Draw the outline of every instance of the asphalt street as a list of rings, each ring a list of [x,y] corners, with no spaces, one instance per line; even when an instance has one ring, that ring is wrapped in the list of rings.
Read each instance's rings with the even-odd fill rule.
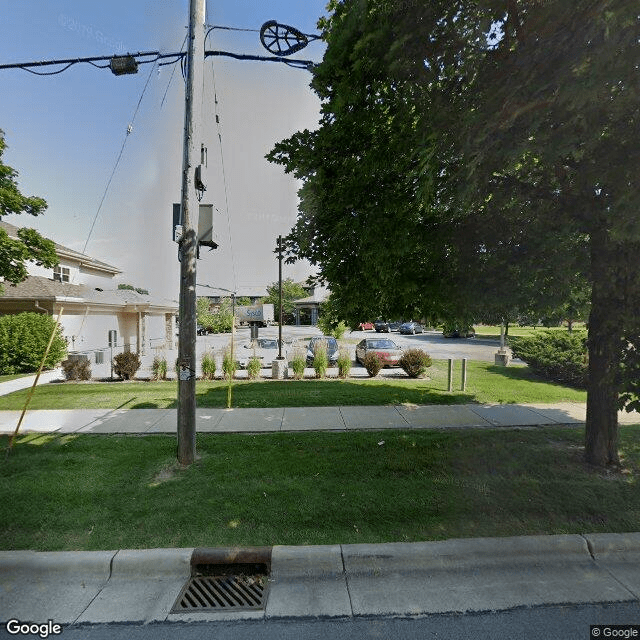
[[[602,605],[552,606],[514,609],[507,611],[446,615],[432,615],[413,618],[380,617],[368,618],[328,618],[257,621],[253,620],[242,620],[200,623],[126,624],[79,625],[65,627],[60,635],[49,637],[67,640],[242,640],[258,637],[262,640],[412,640],[587,640],[591,638],[608,637],[603,628],[600,635],[591,634],[591,625],[636,625],[636,629],[640,628],[640,610],[637,602]],[[0,629],[0,639],[23,637],[9,634],[4,624]],[[619,635],[615,637],[635,637]]]

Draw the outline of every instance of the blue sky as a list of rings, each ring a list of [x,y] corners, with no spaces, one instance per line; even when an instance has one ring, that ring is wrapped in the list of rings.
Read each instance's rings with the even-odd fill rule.
[[[62,244],[81,251],[88,240],[86,253],[124,269],[121,281],[150,289],[154,294],[175,297],[178,291],[177,247],[171,240],[171,204],[179,201],[185,88],[179,68],[141,66],[138,74],[118,77],[89,65],[77,65],[57,76],[39,77],[20,70],[0,70],[0,126],[9,145],[3,160],[19,172],[19,184],[23,193],[45,197],[50,207],[42,217],[13,216],[5,219],[14,224],[31,226]],[[210,253],[205,249],[198,264],[198,282],[226,288],[263,287],[277,279],[277,264],[272,253],[278,233],[286,234],[295,220],[298,183],[263,158],[274,143],[303,128],[315,128],[319,115],[319,101],[309,88],[310,73],[283,65],[210,58],[205,65],[204,142],[208,148],[207,189],[204,200],[218,209],[214,218],[220,249]],[[149,50],[179,51],[186,34],[188,1],[124,0],[101,3],[72,0],[31,0],[27,2],[0,0],[0,62],[5,63],[106,55]],[[207,24],[259,29],[266,20],[274,19],[314,34],[318,18],[325,13],[326,0],[208,0]],[[213,31],[206,48],[268,56],[260,44],[258,33]],[[323,53],[322,43],[312,43],[295,57],[319,61]],[[90,229],[125,139],[124,151],[91,234]],[[308,266],[285,267],[285,277],[304,278],[309,272]],[[222,155],[214,116],[219,113]]]

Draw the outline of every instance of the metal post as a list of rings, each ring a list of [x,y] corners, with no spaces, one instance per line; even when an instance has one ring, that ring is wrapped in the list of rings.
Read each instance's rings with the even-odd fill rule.
[[[283,312],[283,301],[282,278],[282,236],[279,234],[278,239],[279,279],[279,349],[278,360],[283,360],[282,351],[282,334]]]
[[[462,367],[461,386],[461,390],[464,391],[466,390],[467,372],[467,358],[463,358],[462,361]]]
[[[448,362],[448,391],[452,393],[453,387],[453,359],[449,357]]]
[[[202,100],[204,49],[205,0],[190,0],[188,44],[186,63],[187,74],[185,97],[185,113],[181,204],[183,233],[179,246],[180,274],[180,288],[179,311],[180,323],[177,428],[177,456],[179,464],[188,465],[195,460],[196,439],[195,418],[196,400],[195,396],[196,340],[196,277],[197,235],[199,204],[195,187],[195,173],[200,155],[200,112]]]

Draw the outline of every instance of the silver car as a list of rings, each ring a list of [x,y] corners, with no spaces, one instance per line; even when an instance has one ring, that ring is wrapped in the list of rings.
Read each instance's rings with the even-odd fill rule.
[[[246,368],[251,357],[255,357],[259,358],[261,362],[261,368],[267,368],[272,366],[273,361],[278,357],[279,351],[278,339],[272,338],[258,338],[243,346],[238,354],[238,361],[241,367]],[[285,352],[284,347],[282,351],[284,358]]]

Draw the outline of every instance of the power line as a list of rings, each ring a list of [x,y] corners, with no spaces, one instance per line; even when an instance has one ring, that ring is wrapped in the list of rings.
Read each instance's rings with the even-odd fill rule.
[[[161,102],[161,108],[164,103],[169,89],[175,73],[176,67],[175,65],[172,70],[171,75]],[[180,50],[181,54],[182,54],[188,35],[186,33]],[[158,66],[162,66],[165,64],[170,64],[168,63],[162,63]]]
[[[184,53],[170,53],[164,54],[158,51],[151,51],[149,52],[139,52],[134,54],[102,56],[53,60],[14,63],[4,64],[0,65],[0,70],[5,69],[21,69],[37,75],[54,75],[62,72],[77,64],[87,63],[99,68],[109,68],[111,64],[101,65],[94,64],[97,62],[106,61],[110,62],[115,59],[130,57],[135,59],[138,64],[147,64],[170,58],[175,58],[177,59],[163,64],[171,64],[184,56]],[[56,65],[67,65],[62,69],[51,72],[37,72],[32,69],[36,68]]]
[[[135,109],[134,113],[130,122],[128,125],[124,140],[104,192],[95,215],[84,246],[82,253],[85,253],[99,214],[108,192],[112,181],[122,156],[129,136],[133,129],[133,125],[144,95],[148,86],[154,70],[155,64],[151,69]]]
[[[214,94],[214,112],[219,142],[222,174],[225,203],[225,214],[226,212],[231,258],[231,262],[233,278],[233,289],[237,290],[237,277],[235,259],[235,254],[233,246],[229,208],[228,189],[226,175],[220,120],[218,110],[218,104],[214,65],[212,64],[212,79]]]

